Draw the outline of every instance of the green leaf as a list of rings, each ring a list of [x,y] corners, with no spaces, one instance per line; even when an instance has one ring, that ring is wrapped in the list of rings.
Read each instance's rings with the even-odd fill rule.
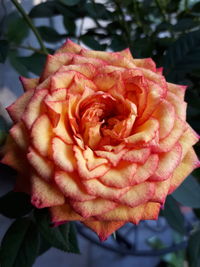
[[[188,30],[193,28],[199,26],[199,22],[197,22],[190,18],[185,18],[178,20],[178,22],[174,25],[172,26],[172,30],[178,32],[180,32]]]
[[[69,248],[69,252],[79,254],[80,252],[78,244],[77,235],[75,224],[73,222],[69,222],[68,224],[69,230],[68,238]]]
[[[106,9],[104,5],[103,4],[95,3],[87,3],[86,5],[85,3],[85,8],[89,16],[90,16],[97,19],[102,19],[106,20],[108,19],[110,20],[112,16],[112,13]]]
[[[66,16],[64,16],[63,19],[63,23],[65,27],[69,34],[75,34],[76,28],[76,26],[75,21]]]
[[[79,0],[59,0],[61,3],[67,6],[72,6],[76,5],[81,1]]]
[[[117,35],[113,35],[111,38],[111,42],[110,47],[113,51],[120,51],[128,47],[127,46],[127,45],[122,37],[122,36]]]
[[[0,63],[4,63],[7,57],[8,52],[9,48],[9,44],[7,40],[0,40]]]
[[[31,72],[37,75],[40,75],[43,69],[45,63],[46,57],[45,55],[37,53],[33,53],[31,56],[25,57],[19,57],[17,58],[20,63],[26,68],[26,70]]]
[[[56,1],[50,1],[48,2],[42,3],[37,5],[32,8],[29,14],[30,17],[33,18],[42,18],[51,17],[59,14],[57,10],[57,5]]]
[[[188,254],[190,267],[196,267],[200,266],[200,229],[196,229],[191,235],[189,239],[188,246]]]
[[[26,77],[30,76],[28,74],[27,68],[23,65],[19,59],[18,55],[16,51],[10,51],[8,56],[9,58],[9,60],[13,68],[21,75],[25,77]]]
[[[184,220],[184,216],[183,216],[177,203],[173,198],[173,197],[169,195],[167,198],[163,212],[163,214],[170,226],[175,230],[181,234],[185,234]]]
[[[74,230],[70,224],[71,223],[68,223],[61,225],[57,227],[51,227],[48,212],[44,209],[42,210],[37,210],[35,211],[35,215],[36,221],[39,227],[39,229],[43,238],[47,240],[52,246],[67,252],[78,253],[79,253],[79,251],[77,247],[76,235]]]
[[[51,245],[46,239],[45,240],[41,234],[40,236],[40,245],[38,255],[41,255],[48,251],[52,246]]]
[[[86,34],[86,35],[81,36],[81,38],[80,38],[83,43],[87,46],[95,50],[103,50],[104,48],[99,42],[94,39],[94,37]]]
[[[164,72],[168,80],[172,82],[179,82],[184,79],[185,75],[196,69],[200,69],[200,30],[196,31],[194,31],[186,34],[181,37],[169,47],[165,57],[164,68]]]
[[[17,12],[12,12],[7,18],[6,20],[7,28],[6,36],[9,42],[19,44],[27,37],[29,32],[29,27],[21,16],[20,18]]]
[[[21,217],[25,215],[30,212],[33,208],[33,207],[30,202],[30,196],[24,193],[20,192],[14,192],[12,191],[1,197],[0,198],[0,213],[5,216],[10,218],[14,218]]]
[[[60,41],[64,38],[66,38],[66,36],[64,35],[59,34],[56,30],[50,27],[46,26],[39,26],[41,27],[37,27],[37,28],[41,35],[44,41],[51,43],[59,42]]]
[[[39,236],[38,231],[36,225],[27,218],[22,218],[24,219],[19,219],[14,222],[10,227],[6,233],[2,241],[0,253],[0,257],[1,267],[31,267],[33,264],[37,256],[39,243]]]
[[[200,185],[192,175],[190,175],[172,194],[176,201],[185,206],[188,206],[194,208],[200,208]]]

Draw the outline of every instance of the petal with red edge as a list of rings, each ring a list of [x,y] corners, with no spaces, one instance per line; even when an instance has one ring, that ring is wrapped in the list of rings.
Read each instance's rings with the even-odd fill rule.
[[[74,201],[70,201],[70,204],[77,213],[83,217],[86,218],[99,215],[109,211],[115,208],[118,204],[112,201],[98,198],[99,199],[90,200],[82,202]]]
[[[54,139],[53,137],[52,144],[53,158],[55,163],[60,169],[65,171],[67,172],[71,172],[75,169],[76,163],[74,154],[73,150],[73,146],[65,143],[60,139],[61,138],[56,137]]]
[[[125,222],[123,221],[112,222],[96,221],[84,221],[83,223],[92,230],[98,235],[100,240],[103,241],[105,241],[109,236],[111,234],[118,229],[123,226]]]
[[[57,185],[64,195],[71,200],[78,201],[85,201],[90,200],[96,198],[93,196],[91,196],[87,194],[80,182],[79,177],[76,173],[69,173],[61,171],[57,171],[55,174],[55,181]]]
[[[10,106],[6,108],[11,118],[14,122],[16,122],[20,120],[23,114],[26,107],[34,93],[34,89],[30,89],[30,90],[26,92],[20,97],[12,104]]]
[[[28,135],[27,130],[22,122],[19,122],[17,123],[11,128],[9,132],[13,139],[14,139],[16,143],[22,150],[26,150],[29,144],[29,139]]]
[[[111,168],[106,174],[102,175],[99,179],[103,184],[107,186],[119,188],[123,188],[129,186],[132,178],[134,175],[137,169],[137,164],[125,162],[126,161],[120,161],[120,162],[115,168]]]
[[[103,164],[90,171],[87,167],[87,163],[86,159],[85,159],[82,151],[78,146],[74,146],[75,157],[76,157],[78,168],[78,172],[80,176],[84,179],[91,179],[103,176],[109,169],[109,168],[110,167],[105,164]]]
[[[134,149],[130,150],[124,154],[122,158],[123,160],[131,162],[144,164],[145,160],[146,161],[150,154],[150,149],[148,148],[142,148],[140,149]]]
[[[51,146],[52,130],[52,126],[50,121],[47,115],[45,114],[43,114],[35,121],[31,130],[31,134],[32,142],[34,146],[39,152],[42,156],[48,156]]]
[[[38,154],[35,150],[30,147],[29,150],[29,154],[28,152],[27,157],[30,163],[35,170],[41,178],[46,179],[44,180],[49,181],[52,179],[54,171],[54,166],[52,162],[46,158],[45,158]]]
[[[172,150],[166,153],[161,153],[159,157],[159,163],[157,169],[153,175],[148,179],[151,181],[160,181],[168,179],[179,163],[180,163],[182,152],[181,146],[178,142],[173,148]]]
[[[31,179],[31,188],[32,192],[31,203],[37,208],[42,208],[56,206],[64,204],[65,200],[64,196],[63,195],[56,187],[56,186],[50,183],[45,182],[44,180],[35,175],[32,175],[30,179]]]
[[[122,196],[121,196],[119,200],[121,204],[130,206],[131,207],[135,207],[146,202],[151,199],[155,191],[155,187],[153,183],[148,182],[144,182],[144,183],[139,184],[132,187],[131,188],[129,191]]]
[[[37,86],[39,82],[39,78],[27,78],[20,76],[20,80],[22,83],[24,90],[25,91],[32,90],[30,89],[35,89]]]
[[[82,51],[82,47],[79,45],[73,42],[69,39],[67,39],[67,40],[63,45],[61,48],[56,51],[56,55],[58,53],[73,53],[77,54],[80,53],[81,49]]]
[[[33,124],[35,121],[40,115],[42,111],[42,103],[45,96],[47,95],[48,91],[46,90],[39,90],[33,95],[29,103],[29,104],[25,110],[25,111],[22,118],[26,126],[30,129]],[[28,92],[30,92],[29,90]]]
[[[105,199],[106,199],[118,202],[121,197],[129,190],[129,187],[122,188],[118,188],[108,187],[106,186],[96,179],[92,179],[88,180],[82,181],[88,193],[91,195]]]
[[[146,204],[142,204],[133,208],[125,206],[126,205],[120,205],[117,207],[101,215],[95,217],[99,220],[106,221],[121,221],[123,220],[127,222],[132,222],[136,224],[140,221],[144,211],[144,208]]]
[[[161,204],[159,203],[153,202],[149,202],[145,204],[145,206],[143,214],[141,219],[144,220],[157,220],[158,218],[161,206]]]
[[[71,208],[69,204],[65,203],[65,204],[58,206],[51,207],[49,208],[51,216],[51,220],[53,223],[57,223],[67,221],[81,221],[85,219],[78,214]]]
[[[166,197],[168,194],[168,193],[170,186],[171,183],[170,178],[169,179],[162,181],[158,182],[154,182],[155,190],[155,192],[151,199],[151,201],[156,202],[158,202],[162,204],[165,202]]]
[[[143,165],[138,165],[138,166],[137,170],[135,174],[132,178],[131,181],[131,185],[132,185],[144,182],[146,180],[154,173],[158,166],[159,158],[157,154],[151,154],[147,160]]]
[[[183,181],[198,165],[197,165],[199,161],[195,153],[193,148],[191,148],[187,153],[184,158],[183,160],[178,166],[173,173],[171,180],[170,178],[171,183],[169,193],[170,195]]]

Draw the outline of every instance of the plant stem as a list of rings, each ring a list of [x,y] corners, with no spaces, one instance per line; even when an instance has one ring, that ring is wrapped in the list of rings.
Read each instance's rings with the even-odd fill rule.
[[[11,45],[11,48],[14,49],[18,49],[19,48],[27,50],[33,51],[37,53],[46,55],[46,53],[42,50],[35,48],[31,46],[19,45]]]
[[[48,52],[44,44],[43,43],[42,39],[38,31],[34,25],[32,21],[29,16],[28,16],[23,8],[19,3],[17,0],[11,0],[12,2],[18,10],[26,22],[33,32],[35,36],[37,39],[42,51],[43,51],[47,56]]]

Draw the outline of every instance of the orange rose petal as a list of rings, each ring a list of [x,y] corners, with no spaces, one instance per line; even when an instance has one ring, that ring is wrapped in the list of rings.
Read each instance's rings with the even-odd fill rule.
[[[99,178],[99,179],[103,184],[107,186],[119,188],[123,188],[129,186],[132,178],[136,172],[137,168],[137,164],[125,162],[126,161],[121,161],[117,166],[112,168],[105,174],[100,177]]]
[[[190,149],[187,153],[183,159],[183,160],[177,167],[174,171],[171,180],[170,178],[171,183],[169,193],[170,194],[176,189],[193,170],[195,168],[199,166],[199,162],[197,157],[195,153],[193,148],[190,148]]]
[[[100,157],[107,159],[114,167],[116,167],[121,159],[123,159],[123,156],[126,154],[127,150],[128,149],[124,149],[122,150],[117,153],[107,151],[99,150],[95,151],[95,154]]]
[[[45,99],[45,101],[65,101],[67,98],[67,90],[64,88],[59,88],[61,89],[54,90],[50,95],[49,93]]]
[[[19,122],[17,123],[11,128],[9,132],[12,137],[15,141],[18,146],[23,150],[26,150],[28,147],[29,143],[29,139],[27,130],[24,125],[23,122]]]
[[[174,125],[175,117],[175,111],[173,105],[171,105],[168,101],[162,100],[162,102],[158,105],[157,109],[153,112],[152,117],[158,120],[159,124],[159,138],[162,139],[166,137],[172,130]]]
[[[90,169],[90,171],[94,169],[103,164],[109,163],[108,162],[108,160],[104,158],[98,157],[96,157],[93,151],[88,147],[85,148],[87,149],[83,151],[83,155],[86,161],[86,164],[89,171]]]
[[[53,76],[51,78],[51,90],[52,92],[56,89],[68,88],[74,77],[75,73],[74,71],[67,71],[65,72],[58,72]]]
[[[69,122],[67,116],[66,108],[63,103],[63,107],[60,118],[58,122],[58,123],[54,129],[53,127],[53,133],[59,137],[65,142],[68,144],[73,144],[72,135],[71,131],[70,130]]]
[[[39,82],[39,78],[27,78],[20,76],[20,80],[22,83],[24,90],[25,91],[32,90],[30,89],[35,89],[37,86]]]
[[[77,146],[74,146],[75,157],[76,157],[78,168],[78,172],[80,176],[84,179],[91,179],[103,176],[109,169],[109,168],[110,167],[105,164],[103,164],[94,169],[90,171],[87,167],[87,162],[83,155],[83,153],[81,149]]]
[[[73,150],[73,146],[65,143],[60,138],[56,137],[52,139],[52,146],[53,158],[56,165],[62,170],[67,171],[65,172],[70,172],[74,171],[75,167],[76,167],[76,163]]]
[[[30,101],[28,106],[27,106],[23,115],[22,118],[26,126],[30,129],[35,121],[40,115],[42,110],[42,103],[44,99],[48,92],[47,90],[40,90],[36,92],[35,93],[32,97]],[[30,92],[29,90],[28,92]]]
[[[186,123],[181,120],[177,117],[176,117],[175,121],[174,126],[170,133],[166,138],[162,139],[159,143],[159,145],[155,146],[155,148],[151,149],[155,152],[159,152],[157,153],[163,152],[167,152],[171,150],[173,150],[172,149],[179,139],[184,132],[186,128]]]
[[[50,119],[53,126],[53,127],[57,127],[58,123],[60,119],[60,115],[62,110],[62,105],[64,104],[60,101],[45,101],[45,102],[47,109],[48,115]]]
[[[86,191],[84,189],[79,180],[79,176],[75,173],[69,173],[61,171],[56,171],[55,176],[55,181],[57,185],[64,195],[71,200],[78,201],[85,201],[90,200],[95,198],[94,196],[88,195]]]
[[[156,65],[154,61],[150,58],[146,58],[144,59],[133,59],[133,63],[138,67],[139,67],[151,70],[151,71],[156,72]]]
[[[121,73],[116,71],[112,71],[114,72],[108,73],[97,74],[93,81],[98,88],[98,90],[107,92],[110,89],[115,85],[118,83],[121,83],[121,88],[123,87],[122,82]]]
[[[32,189],[31,196],[31,203],[37,208],[42,208],[56,206],[64,204],[65,200],[64,196],[62,194],[56,187],[56,186],[50,183],[45,182],[44,180],[35,175],[33,175],[30,177],[31,181],[31,191]]]
[[[41,76],[40,81],[41,82],[43,81],[58,70],[61,66],[69,64],[73,57],[73,55],[68,53],[57,53],[54,55],[48,55],[46,60],[46,64],[45,65],[44,70]]]
[[[158,167],[154,174],[151,176],[149,180],[152,181],[160,181],[168,179],[179,163],[180,163],[182,152],[181,146],[178,142],[173,148],[172,150],[166,153],[162,153],[160,154]]]
[[[178,99],[184,100],[185,92],[185,91],[187,87],[187,86],[180,85],[176,84],[168,83],[167,81],[168,90],[174,94],[178,97],[180,98]]]
[[[35,150],[30,147],[29,146],[29,151],[27,155],[27,157],[30,163],[35,170],[41,178],[46,179],[44,180],[49,181],[52,179],[54,171],[54,167],[53,163],[46,158],[45,158],[38,154]]]
[[[157,220],[158,218],[161,206],[161,204],[159,203],[153,202],[149,202],[145,204],[144,212],[143,212],[141,220]]]
[[[122,158],[123,160],[131,162],[144,164],[145,160],[146,161],[150,154],[150,148],[143,148],[139,149],[133,149],[125,152],[127,153],[123,154]]]
[[[142,204],[133,208],[125,206],[126,205],[120,205],[112,210],[98,216],[96,216],[97,219],[103,221],[120,221],[124,220],[126,222],[133,222],[134,224],[138,224],[138,223],[141,219],[142,214],[143,216],[144,209],[146,204]]]
[[[49,155],[51,145],[52,131],[52,126],[50,121],[47,115],[46,114],[42,114],[44,115],[39,116],[36,121],[35,121],[31,130],[31,134],[32,142],[34,146],[39,152],[44,157]]]
[[[63,72],[71,70],[71,71],[75,71],[81,74],[90,79],[91,79],[95,76],[96,72],[96,69],[92,64],[86,63],[82,64],[78,64],[74,65],[63,66],[59,71]]]
[[[7,141],[6,139],[6,144],[4,148],[6,149],[6,153],[2,159],[1,158],[0,162],[9,166],[17,170],[17,171],[21,173],[26,172],[27,174],[29,170],[29,166],[26,157],[25,153],[23,153],[19,147],[12,138],[11,136],[8,136]]]
[[[105,241],[109,236],[110,235],[115,231],[124,225],[126,223],[123,221],[112,222],[96,221],[84,221],[83,223],[98,235],[101,241]]]
[[[180,144],[182,148],[182,159],[183,159],[191,147],[196,144],[199,140],[199,137],[193,129],[188,125],[187,124],[187,129],[180,138],[179,141]]]
[[[12,104],[8,107],[6,109],[9,114],[11,118],[14,122],[18,122],[21,118],[23,114],[26,107],[34,93],[34,89],[30,89],[21,96]]]
[[[168,193],[170,186],[171,183],[170,178],[168,179],[163,181],[157,182],[154,183],[155,189],[154,195],[152,196],[151,201],[156,202],[158,202],[162,204],[165,202],[166,197],[168,194]]]
[[[141,204],[145,203],[153,197],[155,191],[155,187],[154,183],[146,182],[139,184],[132,187],[131,187],[129,191],[121,196],[119,200],[120,204],[127,205],[133,208]]]
[[[65,203],[65,204],[58,206],[51,207],[49,208],[51,216],[51,220],[53,223],[57,223],[67,221],[82,221],[85,219],[78,214],[71,208],[69,204]]]
[[[135,66],[130,60],[123,56],[118,53],[109,52],[97,51],[86,50],[82,50],[81,53],[82,56],[90,58],[95,58],[103,60],[112,65],[117,66],[128,68],[134,68]]]
[[[169,91],[167,93],[167,98],[166,96],[167,101],[171,103],[174,106],[176,115],[181,119],[185,121],[186,119],[186,113],[187,103],[183,101],[181,101],[179,97]]]
[[[156,132],[158,131],[159,125],[158,121],[155,119],[152,118],[148,120],[143,124],[135,129],[135,133],[132,135],[124,139],[127,144],[127,146],[132,146],[139,145],[147,143],[152,140],[155,136]]]
[[[119,200],[129,189],[129,187],[121,188],[108,187],[106,186],[96,179],[92,179],[90,180],[85,180],[83,183],[85,187],[88,194],[105,199],[114,201],[119,202]]]
[[[104,61],[96,58],[87,58],[83,56],[78,55],[74,55],[72,63],[76,65],[79,64],[77,65],[82,64],[90,64],[96,67],[103,67],[107,65],[108,64]]]
[[[138,165],[138,166],[137,170],[135,174],[132,178],[130,184],[133,185],[144,182],[146,180],[154,173],[158,166],[159,158],[157,154],[154,154],[150,155],[146,162],[145,161],[144,165]]]
[[[99,215],[109,211],[113,209],[118,205],[117,203],[112,201],[99,198],[95,199],[82,202],[74,201],[70,201],[70,204],[77,213],[83,217],[86,218]]]
[[[67,39],[67,40],[61,48],[57,50],[55,54],[60,53],[73,53],[77,54],[80,53],[81,49],[82,51],[82,47],[77,44],[73,42],[69,39]]]

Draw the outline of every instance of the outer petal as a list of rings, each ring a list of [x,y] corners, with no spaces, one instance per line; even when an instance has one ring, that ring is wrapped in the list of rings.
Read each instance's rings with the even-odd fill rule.
[[[92,195],[87,194],[86,190],[84,190],[83,186],[80,182],[79,177],[76,173],[68,173],[61,171],[57,171],[55,174],[55,181],[57,185],[64,195],[68,198],[75,201],[85,201],[90,200],[95,198],[95,196],[90,196]]]
[[[24,90],[25,91],[32,90],[30,89],[35,89],[37,86],[39,82],[39,78],[27,78],[20,76],[20,80],[22,83]]]
[[[43,180],[37,176],[36,175],[32,175],[31,178],[31,191],[32,189],[31,196],[32,194],[31,200],[32,204],[38,208],[42,208],[56,206],[64,204],[65,200],[64,196],[62,194],[56,187],[54,184],[48,183]]]
[[[65,203],[65,204],[58,206],[51,207],[49,208],[51,216],[51,221],[54,223],[58,223],[68,221],[82,221],[85,219],[78,214],[71,208],[69,204]]]
[[[158,218],[161,206],[161,204],[159,203],[153,202],[149,202],[145,204],[145,206],[143,214],[141,219],[144,220],[157,220]]]
[[[118,229],[124,225],[126,223],[123,221],[112,222],[102,221],[84,221],[83,223],[92,230],[98,235],[101,241],[105,241],[109,236],[111,234]]]
[[[77,213],[83,217],[86,218],[93,216],[99,215],[109,211],[115,208],[118,204],[112,201],[107,200],[98,198],[99,199],[90,200],[82,202],[75,201],[71,201],[70,204]]]
[[[183,160],[178,166],[173,173],[171,180],[170,178],[171,183],[170,187],[169,194],[173,192],[183,181],[195,168],[199,166],[199,162],[197,157],[195,153],[193,148],[191,148],[185,156]]]
[[[159,162],[158,167],[154,174],[149,178],[149,180],[154,181],[160,181],[168,179],[179,163],[180,163],[182,151],[181,147],[179,143],[177,143],[171,151],[166,153],[162,153],[159,158]]]
[[[17,145],[18,145],[20,149],[25,150],[28,148],[29,143],[29,139],[27,130],[22,122],[19,122],[17,123],[11,128],[9,132],[12,137],[15,141]]]
[[[50,121],[47,115],[45,114],[43,114],[36,120],[32,128],[31,133],[32,142],[34,146],[40,153],[44,157],[49,155],[50,150],[51,146],[52,130],[52,126]]]
[[[10,116],[14,122],[16,122],[20,120],[23,114],[26,107],[30,100],[33,95],[34,91],[34,89],[32,89],[26,92],[20,97],[12,104],[8,107],[7,106],[7,110]]]

